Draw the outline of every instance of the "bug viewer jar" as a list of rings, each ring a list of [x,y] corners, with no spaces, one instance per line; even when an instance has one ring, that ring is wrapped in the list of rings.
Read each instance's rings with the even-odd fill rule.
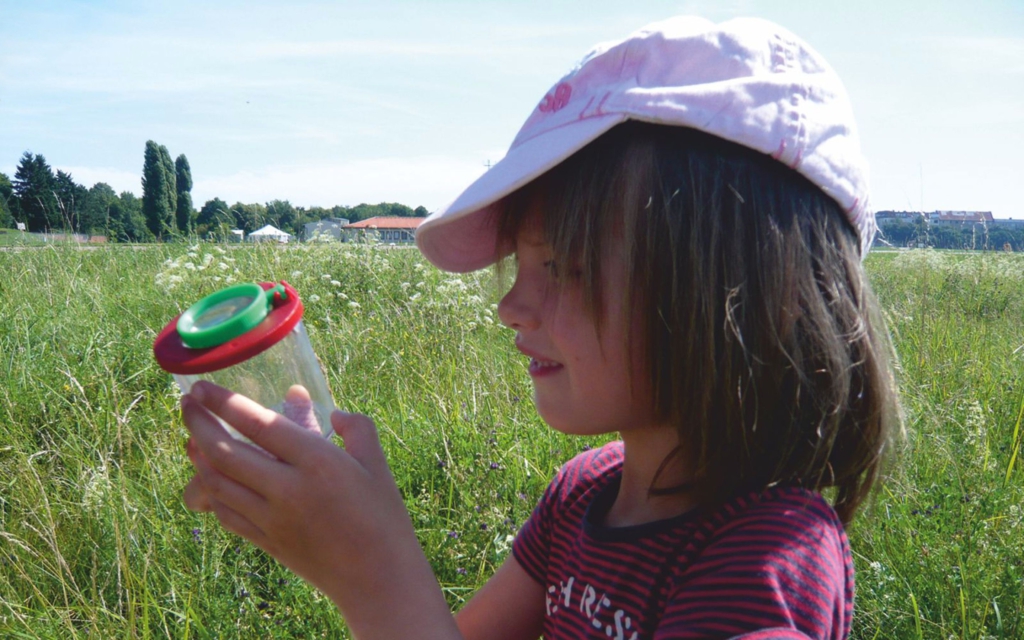
[[[154,343],[154,354],[160,367],[171,374],[185,395],[198,380],[206,380],[245,396],[287,417],[306,429],[320,432],[325,436],[332,435],[329,416],[335,407],[324,376],[302,322],[304,308],[294,288],[284,281],[280,283],[239,284],[216,292],[202,299],[165,326]],[[232,436],[246,440],[227,424],[221,421]]]

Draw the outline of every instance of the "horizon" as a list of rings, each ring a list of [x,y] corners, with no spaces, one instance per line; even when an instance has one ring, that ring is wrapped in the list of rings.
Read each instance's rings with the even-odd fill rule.
[[[497,161],[538,99],[595,43],[620,38],[645,24],[679,13],[695,13],[718,22],[742,14],[772,19],[807,41],[835,67],[849,91],[872,177],[872,209],[898,211],[991,211],[995,219],[1024,218],[1014,187],[1024,173],[1017,147],[1024,143],[1024,5],[995,0],[973,4],[909,2],[893,7],[876,0],[852,6],[757,0],[612,3],[592,2],[584,14],[534,1],[501,4],[458,2],[424,4],[399,0],[334,4],[313,1],[282,8],[271,2],[226,2],[213,7],[191,0],[168,6],[138,6],[126,0],[17,2],[0,0],[8,31],[0,45],[0,171],[12,178],[23,152],[35,152],[88,188],[99,181],[140,196],[144,145],[150,139],[189,159],[195,183],[192,192],[195,208],[216,196],[226,202],[263,203],[277,198],[305,208],[395,202],[432,211],[452,200],[491,163]]]

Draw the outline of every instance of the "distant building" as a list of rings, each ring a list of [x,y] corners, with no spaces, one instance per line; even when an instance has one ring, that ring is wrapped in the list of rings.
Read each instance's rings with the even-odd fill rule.
[[[303,240],[308,241],[318,238],[325,238],[329,237],[340,241],[343,236],[342,228],[350,224],[350,220],[343,218],[327,218],[318,221],[304,224]]]
[[[892,211],[887,210],[876,212],[876,221],[879,227],[883,228],[898,221],[912,224],[917,220],[923,219],[925,214],[921,212],[911,211]]]
[[[878,227],[882,228],[897,222],[902,222],[910,224],[922,219],[929,224],[952,225],[966,225],[970,224],[983,225],[990,225],[999,221],[994,220],[991,211],[950,211],[940,210],[928,212],[910,211],[898,211],[885,210],[875,212]]]
[[[267,225],[249,234],[249,240],[252,242],[275,241],[281,243],[287,243],[293,236],[271,225]]]
[[[361,234],[371,233],[376,235],[379,240],[384,243],[414,243],[416,229],[426,219],[422,217],[390,217],[378,216],[347,225],[343,230],[344,234],[351,240]]]
[[[994,219],[988,225],[992,227],[1000,227],[1012,229],[1019,229],[1024,228],[1024,219],[1019,219],[1010,218],[1006,219]]]
[[[928,221],[932,224],[959,225],[975,224],[986,225],[993,222],[993,217],[991,211],[934,211],[927,214]]]

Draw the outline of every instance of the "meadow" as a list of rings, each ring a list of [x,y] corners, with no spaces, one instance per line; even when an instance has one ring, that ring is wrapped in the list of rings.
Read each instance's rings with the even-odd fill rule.
[[[283,247],[168,244],[141,248],[52,246],[0,251],[0,638],[325,638],[348,637],[333,605],[254,547],[221,530],[212,516],[191,513],[181,504],[181,489],[190,477],[176,387],[152,360],[151,343],[164,324],[192,302],[232,281],[288,280],[306,300],[306,325],[339,407],[375,417],[383,443],[429,559],[453,609],[472,593],[507,555],[511,541],[555,470],[572,455],[604,440],[567,438],[551,431],[535,415],[524,361],[495,317],[499,286],[490,272],[455,276],[434,270],[415,250],[360,244],[317,244]],[[849,530],[858,574],[854,638],[1024,639],[1024,257],[1016,254],[960,254],[921,250],[871,254],[866,263],[893,337],[906,431],[884,485]]]

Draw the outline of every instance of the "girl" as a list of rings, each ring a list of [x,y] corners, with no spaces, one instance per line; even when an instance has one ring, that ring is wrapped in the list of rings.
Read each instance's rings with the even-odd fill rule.
[[[332,598],[359,638],[845,638],[849,633],[854,588],[850,551],[844,531],[878,476],[896,406],[884,336],[860,263],[876,230],[867,203],[866,174],[844,90],[825,61],[793,35],[758,19],[717,24],[681,17],[638,31],[620,43],[597,47],[541,100],[504,159],[420,227],[416,240],[425,256],[444,270],[467,271],[513,257],[514,283],[499,305],[499,317],[516,332],[516,346],[528,359],[538,412],[552,428],[572,434],[618,433],[622,439],[566,463],[517,537],[510,558],[456,617],[451,616],[417,540],[368,417],[337,412],[332,423],[346,444],[343,450],[247,399],[203,383],[181,401],[197,474],[184,493],[190,509],[213,511],[224,526],[259,545]],[[220,416],[278,459],[229,438],[210,413]]]

